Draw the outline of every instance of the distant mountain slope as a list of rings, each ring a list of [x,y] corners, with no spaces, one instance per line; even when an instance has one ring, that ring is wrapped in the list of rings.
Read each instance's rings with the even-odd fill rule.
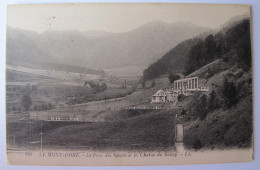
[[[43,58],[49,60],[50,57],[56,62],[63,64],[67,64],[84,66],[90,68],[101,69],[108,68],[136,66],[142,68],[146,68],[151,63],[155,61],[166,52],[183,40],[191,38],[204,32],[209,30],[208,28],[200,27],[190,23],[183,23],[181,22],[170,24],[162,22],[150,22],[132,31],[121,33],[109,33],[97,31],[87,32],[84,33],[76,31],[48,31],[40,34],[36,34],[19,30],[20,36],[12,37],[12,35],[17,34],[17,30],[8,28],[7,40],[9,41],[7,51],[8,49],[7,58],[14,58],[13,52],[18,54],[17,47],[21,44],[26,47],[21,47],[26,55],[27,59],[33,58],[32,53],[37,58]],[[45,55],[36,55],[37,51],[33,52],[34,49],[38,49],[38,51],[42,51]],[[29,43],[35,44],[28,47],[26,45]]]
[[[26,32],[23,30],[15,29],[8,27],[7,30],[7,43],[6,48],[7,64],[17,64],[21,63],[22,64],[27,63],[36,64],[34,63],[39,63],[46,60],[48,61],[52,61],[54,59],[49,55],[44,51],[44,50],[37,46],[37,45],[29,36],[33,37],[37,36],[37,33],[31,32]],[[27,36],[23,35],[25,34],[29,35]]]
[[[246,14],[236,16],[232,18],[220,26],[220,31],[223,33],[225,33],[227,30],[241,22],[242,20],[250,18],[250,14],[248,13],[244,13]]]
[[[82,66],[77,66],[73,65],[70,63],[66,64],[62,64],[58,63],[58,60],[51,55],[50,54],[48,50],[43,50],[43,47],[39,43],[41,39],[40,35],[35,32],[22,30],[20,29],[15,29],[8,27],[7,30],[7,35],[6,60],[7,64],[14,65],[24,66],[29,67],[36,67],[46,69],[52,69],[71,72],[82,73],[94,74],[103,75],[104,73],[103,71],[90,69],[87,68]],[[59,35],[55,34],[57,35],[56,39],[58,39]]]
[[[91,31],[86,31],[85,30],[84,35],[89,39],[104,38],[105,37],[111,36],[116,34],[117,33],[108,32],[101,30],[89,30]]]
[[[161,75],[165,74],[182,72],[187,59],[185,56],[187,56],[189,51],[190,51],[191,47],[198,43],[198,41],[201,39],[196,38],[194,39],[185,40],[172,49],[167,53],[160,59],[156,62],[152,64],[146,69],[143,72],[143,76],[144,80],[148,80],[156,78],[160,76]]]

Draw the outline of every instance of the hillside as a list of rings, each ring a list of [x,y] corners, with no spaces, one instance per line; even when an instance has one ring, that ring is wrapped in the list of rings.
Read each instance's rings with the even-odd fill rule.
[[[37,122],[33,122],[31,131],[33,132],[31,138],[35,141],[39,140],[41,129],[44,134],[43,145],[47,149],[65,149],[82,150],[86,149],[97,150],[116,150],[139,151],[143,150],[148,151],[161,150],[166,150],[170,148],[174,148],[174,139],[175,137],[174,130],[168,130],[175,128],[173,123],[175,118],[169,111],[165,111],[146,113],[144,115],[136,114],[134,110],[128,110],[124,111],[129,113],[124,115],[123,120],[120,117],[120,121],[100,122],[55,122],[49,121]],[[30,128],[25,120],[24,122],[7,122],[7,133],[16,136],[16,142],[17,146],[25,148],[27,147],[35,149],[39,149],[39,143],[28,145],[30,138],[24,134],[29,134]],[[110,118],[117,120],[119,115],[114,116]],[[38,125],[42,124],[42,128]],[[130,113],[131,111],[134,115]]]
[[[34,36],[32,37],[37,36],[37,33],[29,31],[26,31],[18,29],[16,30],[9,27],[7,27],[6,54],[7,65],[8,64],[17,64],[21,63],[22,64],[31,63],[32,65],[44,61],[53,61],[53,60],[52,56],[48,55],[44,50],[37,46],[37,44],[30,38],[28,36]],[[23,35],[25,34],[29,34],[27,36]]]
[[[203,86],[209,87],[210,91],[206,94],[198,93],[193,96],[189,96],[186,100],[177,104],[182,105],[185,110],[184,119],[184,144],[187,149],[198,149],[205,148],[209,149],[220,148],[246,148],[252,146],[253,118],[252,78],[251,57],[250,30],[250,25],[249,20],[246,19],[229,29],[223,37],[224,40],[229,42],[226,49],[219,55],[218,59],[207,64],[187,75],[187,77],[197,76],[203,82]],[[196,59],[204,61],[202,57]]]
[[[222,25],[217,29],[213,30],[209,30],[199,35],[194,38],[183,41],[166,53],[159,59],[143,71],[143,80],[150,80],[159,77],[163,75],[168,75],[171,73],[183,73],[185,76],[191,73],[205,65],[219,58],[220,58],[232,48],[236,46],[234,42],[229,43],[229,41],[233,39],[230,37],[232,33],[232,28],[241,23],[241,21],[248,18],[248,13],[243,15],[234,17]]]
[[[184,97],[181,101],[178,101],[177,106],[183,108],[182,117],[184,128],[184,146],[188,149],[213,149],[236,148],[247,148],[252,146],[253,119],[252,76],[252,63],[250,35],[250,23],[249,19],[245,19],[239,22],[232,22],[234,25],[227,29],[223,35],[223,30],[213,35],[208,35],[205,39],[201,39],[194,43],[193,46],[189,46],[190,50],[185,52],[187,56],[176,61],[175,56],[182,56],[176,52],[179,50],[184,54],[185,44],[191,43],[191,40],[181,43],[146,70],[144,71],[144,76],[148,76],[145,73],[151,73],[159,72],[153,77],[148,77],[149,82],[156,77],[166,77],[167,71],[174,69],[178,70],[178,65],[184,65],[183,74],[187,77],[199,77],[199,86],[209,87],[209,92],[204,93],[198,92],[191,96]],[[171,88],[173,84],[168,84],[166,88]],[[164,73],[160,72],[163,67]],[[171,63],[173,60],[176,63]]]
[[[252,146],[253,117],[252,92],[252,70],[245,71],[237,66],[230,63],[231,62],[226,62],[221,59],[209,64],[188,76],[197,76],[205,82],[205,86],[209,87],[211,90],[206,97],[205,110],[205,115],[201,116],[199,110],[202,106],[198,103],[202,102],[203,94],[198,94],[187,100],[190,102],[182,102],[178,104],[181,105],[186,109],[186,115],[184,115],[184,125],[185,129],[184,138],[184,143],[187,148],[191,149],[210,148],[208,149],[221,148],[230,148],[243,147],[241,148]],[[235,92],[229,98],[225,96],[224,92],[226,88],[225,83],[225,79],[228,79],[229,84],[234,83]],[[229,90],[230,94],[232,91],[230,88]],[[209,73],[212,75],[209,77]]]

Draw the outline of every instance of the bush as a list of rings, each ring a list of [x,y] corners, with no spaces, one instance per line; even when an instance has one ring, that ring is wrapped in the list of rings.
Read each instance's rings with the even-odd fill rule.
[[[185,96],[183,94],[179,94],[181,95],[178,95],[178,101],[180,101],[184,100]]]
[[[186,112],[183,108],[181,114],[181,115],[185,115],[186,113]]]

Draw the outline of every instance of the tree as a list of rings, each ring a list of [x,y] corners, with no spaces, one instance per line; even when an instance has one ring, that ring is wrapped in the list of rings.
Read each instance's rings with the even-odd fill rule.
[[[214,56],[217,54],[216,49],[216,45],[217,47],[216,42],[214,37],[212,34],[210,35],[207,37],[206,36],[205,43],[206,47],[206,51],[208,55],[208,60],[210,61],[214,60]]]
[[[47,110],[48,109],[48,105],[45,103],[44,102],[41,106],[41,110]]]
[[[170,73],[168,77],[168,78],[170,82],[171,83],[172,83],[176,80],[180,79],[180,76],[178,75],[176,75],[172,73]]]
[[[38,105],[36,105],[38,104],[34,105],[34,110],[38,111],[39,109]]]
[[[206,117],[208,113],[208,108],[207,97],[205,94],[201,96],[196,106],[195,110],[195,114],[198,118],[199,117],[200,120],[202,120]]]
[[[186,114],[186,110],[185,112],[184,107],[181,112],[181,115],[185,115]]]
[[[155,86],[156,84],[154,80],[151,85],[151,88]]]
[[[54,106],[50,103],[49,102],[47,108],[48,106],[48,110],[51,110],[53,107]]]
[[[216,94],[215,90],[214,90],[210,93],[209,97],[208,106],[209,111],[212,111],[218,108],[219,106],[219,100]]]
[[[29,94],[25,94],[27,95],[23,95],[21,102],[23,108],[24,106],[24,108],[27,112],[30,108],[32,104],[32,102]]]
[[[183,94],[179,94],[177,98],[179,100],[177,101],[182,101],[185,97]]]
[[[235,104],[236,104],[237,100],[237,97],[238,93],[237,88],[234,82],[233,81],[229,82],[228,81],[226,77],[225,77],[222,89],[222,94],[224,99],[225,105],[228,109],[229,108]]]
[[[142,88],[145,88],[146,85],[146,81],[142,81]]]
[[[101,92],[105,91],[107,88],[107,87],[106,83],[102,83],[100,87],[101,88]]]
[[[184,72],[183,70],[184,75],[187,75],[191,73],[205,65],[209,63],[208,61],[208,57],[207,52],[205,45],[206,43],[202,40],[197,43],[197,44],[193,46],[189,52],[187,57],[187,61],[185,65]]]

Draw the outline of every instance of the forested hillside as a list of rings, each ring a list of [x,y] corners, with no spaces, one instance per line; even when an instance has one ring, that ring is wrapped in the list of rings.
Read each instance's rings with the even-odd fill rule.
[[[184,71],[183,70],[184,66],[187,61],[186,57],[191,48],[192,47],[200,41],[200,39],[199,38],[195,38],[193,39],[189,39],[184,41],[179,44],[174,48],[167,53],[160,59],[156,62],[152,64],[146,69],[144,70],[143,75],[144,80],[150,80],[159,77],[159,76],[164,74],[168,74],[172,72],[175,73]]]
[[[228,29],[224,28],[215,35],[209,34],[205,39],[199,38],[190,39],[182,42],[163,56],[163,57],[156,62],[152,64],[146,69],[143,72],[143,80],[150,80],[161,76],[159,75],[182,72],[185,76],[193,72],[209,63],[218,59],[224,56],[230,52],[235,52],[237,55],[237,60],[243,68],[247,68],[251,67],[251,57],[250,34],[250,26],[249,19],[245,19],[239,22],[237,20],[236,25]]]
[[[210,35],[204,40],[200,40],[196,45],[192,47],[188,54],[187,59],[183,73],[187,75],[191,73],[205,65],[213,61],[226,55],[231,52],[236,54],[235,60],[240,64],[240,66],[247,69],[251,67],[251,55],[250,32],[250,23],[247,18],[240,23],[229,29],[225,34],[219,33],[214,36]]]
[[[225,35],[218,34],[215,36],[210,35],[203,41],[201,41],[191,49],[188,58],[184,72],[189,77],[196,76],[203,80],[205,86],[210,88],[209,94],[197,93],[193,96],[188,96],[192,98],[190,101],[183,105],[185,109],[183,112],[185,125],[184,142],[185,147],[195,149],[208,148],[212,149],[217,148],[246,148],[252,146],[253,118],[253,100],[252,96],[253,92],[252,85],[251,50],[250,33],[250,22],[247,18],[228,30]]]

